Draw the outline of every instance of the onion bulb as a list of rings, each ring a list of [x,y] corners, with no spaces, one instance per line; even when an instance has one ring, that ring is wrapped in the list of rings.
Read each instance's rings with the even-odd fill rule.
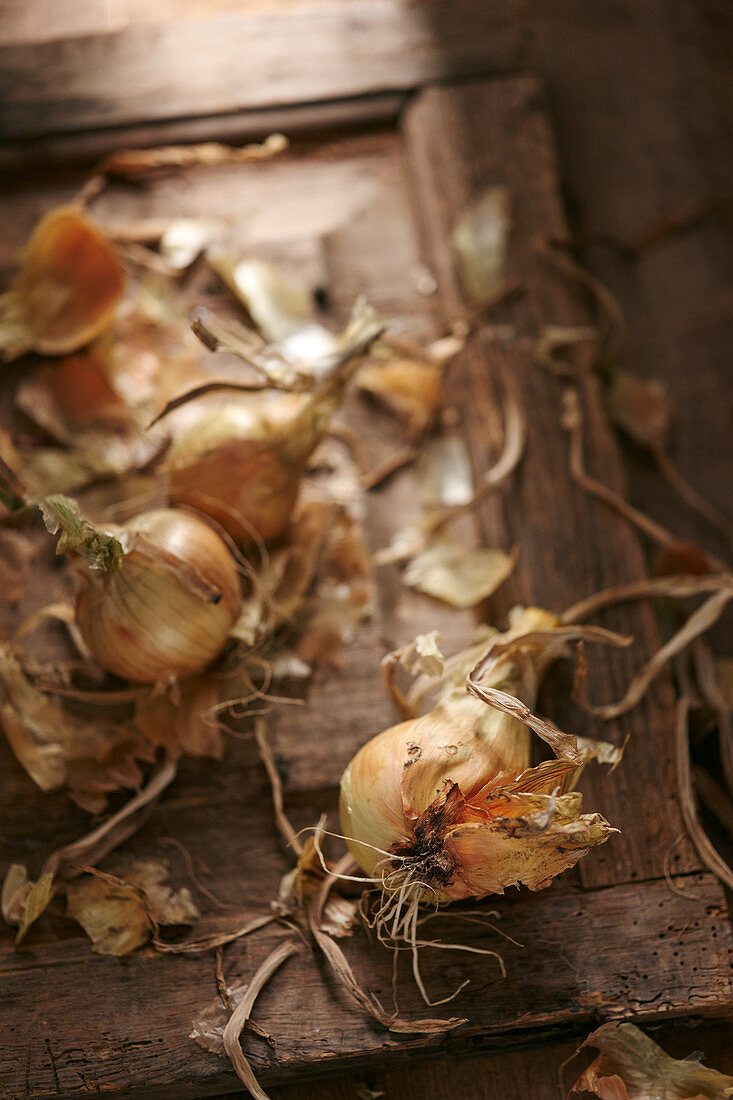
[[[284,532],[293,510],[307,462],[325,432],[330,417],[341,402],[346,385],[365,352],[382,331],[382,325],[369,306],[358,306],[323,380],[314,392],[301,400],[294,414],[284,422],[267,416],[256,402],[238,402],[205,413],[173,443],[168,453],[165,466],[168,496],[173,503],[191,507],[213,518],[238,542],[274,539]]]
[[[239,613],[242,600],[237,565],[221,537],[200,518],[176,509],[160,509],[138,515],[121,526],[110,525],[101,530],[82,517],[75,503],[67,497],[56,495],[45,498],[41,505],[46,523],[52,532],[62,532],[57,551],[72,555],[79,575],[76,616],[80,633],[89,650],[102,667],[122,678],[149,683],[200,672],[218,656]]]
[[[581,795],[572,790],[586,759],[601,754],[602,745],[557,732],[546,737],[559,758],[530,768],[530,733],[525,723],[466,693],[466,678],[480,653],[484,653],[481,683],[532,709],[540,681],[551,664],[566,652],[569,638],[599,634],[591,628],[565,629],[551,613],[531,607],[512,611],[510,632],[498,634],[454,658],[436,706],[427,714],[401,722],[375,737],[358,752],[341,778],[341,829],[360,867],[384,890],[380,924],[394,936],[415,928],[420,901],[439,903],[503,893],[508,886],[523,884],[535,891],[547,885],[560,871],[573,866],[591,847],[603,843],[613,830],[599,814],[581,814]]]
[[[124,275],[116,250],[97,228],[74,207],[62,207],[47,214],[38,224],[26,248],[23,265],[9,291],[0,297],[0,356],[8,362],[31,350],[52,356],[68,354],[87,344],[100,334],[110,321],[124,289]]]

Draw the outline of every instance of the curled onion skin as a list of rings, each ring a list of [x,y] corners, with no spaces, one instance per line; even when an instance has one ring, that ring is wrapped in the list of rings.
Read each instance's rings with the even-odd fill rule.
[[[119,529],[110,528],[122,544],[124,555],[121,566],[113,571],[81,568],[76,614],[82,637],[99,664],[123,679],[149,683],[168,678],[179,678],[201,671],[219,655],[241,607],[241,589],[236,564],[222,538],[200,518],[175,509],[161,509],[137,516]]]
[[[11,360],[31,350],[53,356],[71,353],[87,344],[102,332],[110,322],[124,288],[124,272],[115,248],[102,232],[75,207],[67,206],[51,211],[38,224],[27,245],[23,266],[9,291],[0,297],[0,358]]]

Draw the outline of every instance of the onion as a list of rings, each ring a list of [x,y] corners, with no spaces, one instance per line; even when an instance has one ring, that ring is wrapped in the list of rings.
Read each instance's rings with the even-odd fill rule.
[[[281,535],[288,524],[309,459],[324,434],[330,417],[340,404],[347,383],[364,354],[383,329],[380,322],[369,306],[360,305],[342,338],[340,350],[327,365],[328,373],[315,392],[302,399],[296,411],[284,424],[264,415],[256,402],[238,402],[204,414],[170,446],[165,466],[168,496],[173,503],[194,508],[215,519],[235,540],[245,543],[258,539],[269,540]]]
[[[562,870],[574,866],[588,849],[605,841],[613,830],[601,816],[581,814],[581,796],[572,790],[586,759],[603,753],[601,745],[555,731],[545,737],[559,758],[530,768],[530,733],[525,723],[466,693],[466,677],[481,652],[482,687],[505,693],[502,698],[531,709],[542,677],[553,662],[567,652],[566,642],[572,637],[600,637],[592,628],[565,629],[554,615],[535,607],[513,610],[510,631],[464,652],[450,662],[450,678],[434,708],[423,717],[413,717],[374,737],[352,760],[341,779],[341,829],[358,864],[383,889],[383,903],[378,923],[383,931],[414,939],[420,901],[439,903],[503,892],[507,886],[523,884],[534,890],[544,887]],[[602,639],[622,644],[617,635]]]
[[[0,297],[0,356],[9,361],[31,350],[50,355],[64,355],[79,349],[100,334],[109,322],[123,292],[124,276],[115,248],[92,223],[73,207],[63,207],[49,213],[38,224],[27,246],[23,266],[9,291]]]
[[[223,539],[202,520],[184,511],[166,508],[141,514],[120,527],[111,525],[100,531],[81,516],[73,500],[57,495],[45,499],[41,505],[46,523],[51,531],[62,531],[58,552],[72,552],[80,577],[75,614],[82,637],[95,659],[107,670],[123,678],[147,683],[190,675],[207,667],[219,654],[238,615],[242,600],[237,566]]]

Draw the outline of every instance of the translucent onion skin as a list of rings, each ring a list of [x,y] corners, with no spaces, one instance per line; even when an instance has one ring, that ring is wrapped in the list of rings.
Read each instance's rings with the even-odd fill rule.
[[[533,890],[544,888],[560,872],[575,865],[588,849],[605,841],[612,830],[599,814],[581,814],[581,795],[572,789],[582,767],[581,751],[530,768],[530,734],[524,723],[466,694],[465,680],[477,655],[473,650],[428,714],[399,723],[371,739],[353,758],[342,777],[340,793],[341,830],[357,863],[390,894],[446,902],[504,892],[508,886],[524,885]],[[512,631],[494,639],[505,644],[527,637],[527,643],[510,656],[497,658],[488,685],[532,707],[544,671],[565,651],[562,642],[552,640],[560,621],[540,608],[525,608],[513,613]]]
[[[76,609],[77,621],[83,638],[98,663],[121,678],[149,683],[199,672],[211,663],[221,651],[241,606],[241,589],[236,563],[222,538],[202,520],[183,511],[162,508],[136,517],[116,532],[125,552],[121,566],[113,571],[82,569]]]

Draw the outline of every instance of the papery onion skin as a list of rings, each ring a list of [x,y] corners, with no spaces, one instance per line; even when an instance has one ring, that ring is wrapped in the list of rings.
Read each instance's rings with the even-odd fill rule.
[[[111,571],[81,569],[76,609],[77,620],[83,639],[100,665],[121,678],[147,683],[190,675],[207,667],[219,655],[241,607],[241,589],[236,563],[221,537],[200,518],[175,509],[159,509],[134,518],[121,529],[109,528],[123,543],[124,556],[121,568]],[[184,579],[174,562],[192,571],[193,585]]]
[[[167,494],[174,504],[191,507],[211,517],[238,542],[245,543],[259,539],[268,541],[281,535],[288,525],[297,497],[308,454],[290,457],[282,443],[283,428],[255,415],[239,403],[225,409],[215,410],[206,414],[173,444],[166,459]]]
[[[356,754],[343,775],[340,788],[340,809],[342,830],[357,861],[367,874],[374,875],[385,853],[410,843],[415,822],[426,812],[446,781],[455,782],[466,797],[473,795],[489,781],[501,775],[514,777],[524,771],[530,764],[530,740],[526,725],[491,711],[476,698],[454,696],[447,707],[442,703],[427,715],[395,725],[375,737]],[[403,779],[406,771],[417,766],[428,751],[435,757],[435,768],[426,773],[426,782],[412,786],[409,804],[404,798]]]
[[[0,298],[0,355],[8,361],[30,350],[49,355],[68,354],[88,344],[106,328],[121,297],[124,286],[124,272],[114,247],[80,211],[73,207],[62,207],[47,214],[38,224],[27,246],[24,264],[9,291]]]

